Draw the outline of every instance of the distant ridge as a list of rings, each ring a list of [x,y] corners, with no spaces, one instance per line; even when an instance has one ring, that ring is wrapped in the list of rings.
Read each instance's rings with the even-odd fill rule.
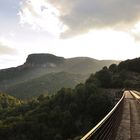
[[[108,60],[97,60],[92,58],[86,57],[82,57],[68,58],[68,59],[50,54],[40,53],[42,54],[30,54],[27,58],[25,63],[24,64],[14,68],[10,68],[2,70],[0,70],[0,91],[6,92],[9,94],[19,98],[31,98],[45,92],[49,93],[54,93],[59,89],[64,86],[69,87],[73,87],[77,84],[84,81],[90,74],[100,70],[102,67],[107,66],[107,67],[113,63],[118,64],[119,62],[120,61]]]
[[[112,64],[113,63],[117,64],[121,61],[111,60],[97,60],[93,58],[87,57],[81,57],[67,58],[67,59],[63,57],[52,55],[54,54],[48,54],[43,53],[39,54],[31,54],[27,57],[26,62],[20,67],[42,67],[50,69],[53,69],[53,72],[67,71],[69,72],[81,74],[82,73],[84,74],[93,73],[97,71],[103,67],[104,66],[108,66]]]

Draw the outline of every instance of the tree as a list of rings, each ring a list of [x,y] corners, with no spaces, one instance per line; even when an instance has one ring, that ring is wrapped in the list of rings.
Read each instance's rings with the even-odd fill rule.
[[[116,64],[113,64],[109,66],[109,69],[112,73],[116,73],[118,70],[118,68]]]
[[[100,81],[101,87],[108,88],[111,86],[112,78],[111,72],[106,68],[108,67],[104,67],[103,69],[95,74],[95,77]]]

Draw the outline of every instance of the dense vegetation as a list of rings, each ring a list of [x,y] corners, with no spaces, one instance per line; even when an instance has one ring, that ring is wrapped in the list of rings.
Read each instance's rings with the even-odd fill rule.
[[[140,73],[140,58],[134,58],[136,59],[128,60],[124,61],[119,64],[119,68],[120,70],[124,69],[128,71],[131,71]]]
[[[97,81],[91,75],[89,79],[83,84],[79,84],[73,89],[67,88],[63,88],[59,90],[57,94],[51,97],[40,95],[38,98],[18,106],[14,108],[9,109],[5,112],[1,111],[0,122],[0,139],[9,140],[55,140],[78,139],[84,134],[92,128],[102,117],[106,115],[108,111],[112,108],[113,104],[113,97],[106,93],[97,85]]]
[[[101,86],[101,87],[108,88],[133,88],[140,89],[140,58],[135,58],[137,59],[128,60],[121,62],[118,66],[115,64],[110,65],[109,68],[105,67],[103,67],[103,69],[97,72],[96,73],[94,76],[95,80],[96,78],[97,80]]]
[[[13,97],[3,93],[0,93],[0,110],[11,108],[13,108],[21,104],[21,101]]]

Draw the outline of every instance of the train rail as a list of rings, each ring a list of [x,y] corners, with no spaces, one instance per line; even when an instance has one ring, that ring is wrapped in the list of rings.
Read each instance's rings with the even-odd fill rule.
[[[134,90],[130,90],[129,92],[130,92],[132,96],[136,99],[139,104],[140,102],[140,93]]]
[[[99,122],[96,126],[92,129],[82,138],[80,139],[83,140],[113,140],[115,138],[115,134],[119,124],[120,120],[121,120],[122,108],[125,95],[123,94],[121,98],[111,111]]]

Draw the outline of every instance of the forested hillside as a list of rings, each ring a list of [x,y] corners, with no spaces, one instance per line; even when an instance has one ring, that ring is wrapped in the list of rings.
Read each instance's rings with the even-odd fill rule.
[[[0,70],[0,91],[2,91],[19,98],[22,99],[28,99],[33,97],[37,97],[39,95],[44,93],[49,94],[53,94],[57,92],[60,88],[65,87],[70,87],[72,88],[77,84],[84,81],[91,73],[95,73],[96,71],[101,69],[104,65],[109,66],[112,62],[118,63],[118,61],[101,61],[90,58],[84,57],[79,57],[75,58],[67,59],[50,54],[32,54],[27,57],[27,58],[26,62],[22,65],[14,68],[4,69],[5,70]]]
[[[114,103],[114,96],[108,92],[106,92],[96,85],[91,76],[84,84],[79,84],[73,89],[67,88],[63,88],[57,92],[57,94],[50,97],[41,95],[36,99],[30,101],[14,108],[9,109],[1,112],[0,121],[0,139],[9,140],[63,140],[70,139],[77,140],[88,131],[103,117],[107,114],[109,110],[113,107]]]
[[[10,87],[6,90],[4,91],[9,94],[20,99],[30,99],[34,97],[36,97],[41,94],[51,95],[54,94],[63,87],[75,88],[74,87],[74,86],[81,82],[84,82],[87,76],[85,75],[78,74],[74,74],[63,72],[59,72],[57,73],[52,73],[41,76],[38,78],[33,79],[26,82],[23,82]]]
[[[9,140],[69,140],[78,140],[86,133],[98,123],[111,109],[115,103],[115,99],[116,95],[121,97],[121,89],[124,88],[139,88],[140,74],[137,69],[133,70],[128,69],[127,65],[129,61],[124,61],[118,65],[113,64],[108,67],[110,68],[104,67],[99,71],[94,74],[91,74],[89,78],[85,82],[84,84],[78,84],[74,89],[68,88],[63,88],[59,90],[56,94],[51,96],[41,95],[39,97],[15,106],[7,109],[1,108],[0,113],[1,113],[0,120],[0,139]],[[130,63],[133,62],[137,65],[140,62],[135,63],[138,60],[129,60]],[[115,90],[111,88],[116,88]],[[122,63],[124,66],[122,67]],[[9,96],[5,97],[8,98]]]
[[[109,68],[105,67],[103,67],[103,69],[95,73],[95,75],[93,76],[99,83],[102,87],[107,88],[133,88],[140,89],[140,58],[130,60],[122,61],[118,66],[115,64],[110,65]]]

